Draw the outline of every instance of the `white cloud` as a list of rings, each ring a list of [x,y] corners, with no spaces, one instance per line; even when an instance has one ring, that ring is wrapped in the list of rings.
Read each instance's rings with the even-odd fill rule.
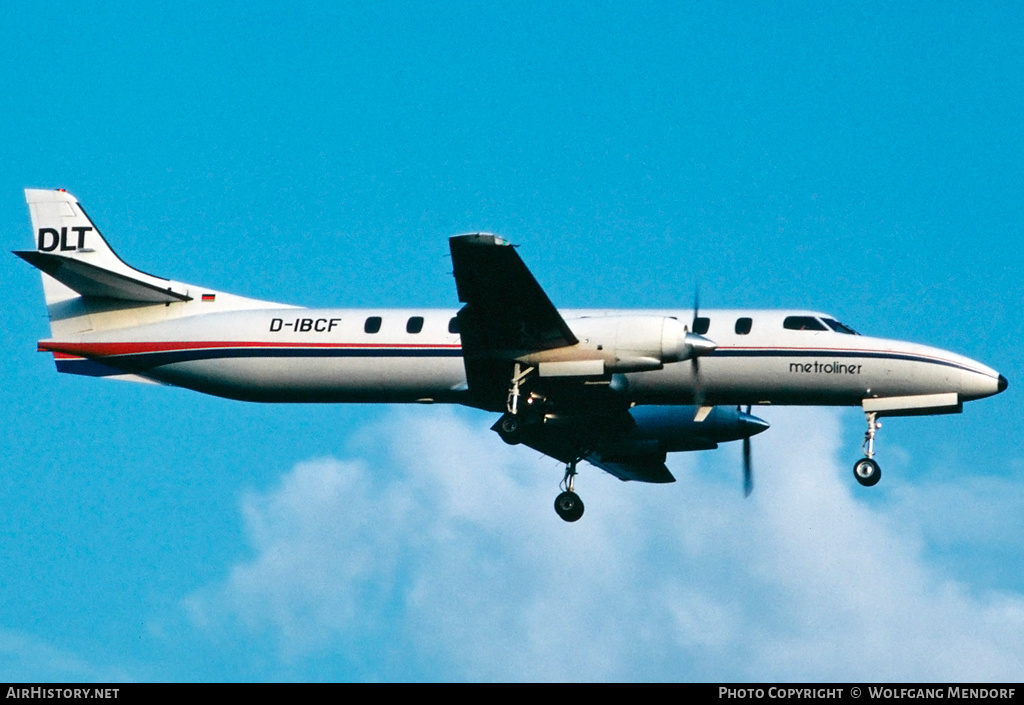
[[[252,556],[230,568],[225,579],[186,600],[194,622],[212,634],[272,635],[285,663],[332,662],[345,677],[474,679],[921,680],[1017,680],[1024,671],[1024,600],[1020,594],[973,590],[929,564],[923,531],[896,523],[885,509],[870,509],[838,455],[839,413],[818,409],[772,410],[773,430],[755,439],[757,487],[750,500],[742,500],[736,450],[676,456],[673,468],[680,481],[670,487],[622,483],[596,470],[584,470],[577,483],[588,509],[580,523],[564,525],[551,509],[561,471],[557,464],[527,449],[505,447],[479,416],[436,408],[398,411],[360,431],[354,453],[360,460],[323,459],[297,465],[274,489],[246,494],[241,504]],[[932,512],[955,514],[957,506],[932,505]]]
[[[15,630],[0,629],[0,680],[9,683],[101,682],[122,682],[130,679],[123,670],[100,666],[77,654],[55,646],[40,637]]]

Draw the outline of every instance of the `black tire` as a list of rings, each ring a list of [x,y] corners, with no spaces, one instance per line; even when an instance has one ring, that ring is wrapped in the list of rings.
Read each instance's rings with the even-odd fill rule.
[[[522,439],[523,425],[523,419],[515,415],[507,413],[500,419],[500,430],[499,434],[504,441],[512,446],[520,443]]]
[[[574,522],[578,520],[582,517],[584,510],[584,506],[581,499],[573,492],[566,491],[557,496],[554,503],[556,514],[566,522]]]
[[[869,487],[876,485],[880,481],[881,475],[881,470],[878,464],[872,459],[866,457],[861,459],[854,464],[853,470],[855,478],[862,486]]]

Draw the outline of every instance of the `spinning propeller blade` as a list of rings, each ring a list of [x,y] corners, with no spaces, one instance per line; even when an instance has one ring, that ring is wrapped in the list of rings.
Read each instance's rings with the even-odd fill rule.
[[[752,468],[752,462],[751,441],[749,435],[743,439],[743,469],[744,491],[745,497],[749,497],[753,489]],[[750,414],[751,406],[748,405],[745,413]]]
[[[700,407],[704,405],[704,392],[703,385],[700,378],[700,351],[695,350],[693,355],[690,359],[695,384],[694,395],[694,402],[696,406]],[[700,300],[700,289],[699,284],[695,286],[693,309],[693,316],[690,327],[690,331],[697,335],[696,327],[699,316]]]

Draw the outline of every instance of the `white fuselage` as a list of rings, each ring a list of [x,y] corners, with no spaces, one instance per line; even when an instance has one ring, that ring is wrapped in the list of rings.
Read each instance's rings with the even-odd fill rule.
[[[124,328],[68,335],[40,342],[40,349],[54,352],[61,371],[108,376],[124,373],[229,398],[273,402],[464,402],[468,391],[454,309],[308,309],[291,307],[200,313]],[[989,396],[1001,390],[998,372],[963,356],[923,345],[826,330],[793,330],[783,324],[794,316],[824,320],[829,317],[811,311],[711,310],[700,313],[708,322],[705,334],[718,348],[698,359],[666,363],[659,369],[614,374],[616,387],[634,404],[735,404],[860,405],[866,399],[955,393],[959,402]],[[562,316],[579,337],[580,356],[603,349],[601,318],[640,316],[670,317],[689,323],[692,311],[562,310]],[[202,310],[199,302],[190,303],[192,310]]]
[[[578,521],[584,508],[573,488],[577,464],[583,459],[625,481],[663,483],[675,480],[664,461],[668,452],[712,449],[724,442],[743,440],[745,492],[752,488],[750,438],[769,426],[739,406],[770,404],[861,406],[866,418],[865,455],[853,468],[858,482],[871,487],[882,473],[874,458],[874,441],[880,416],[956,413],[966,401],[1003,392],[1008,381],[994,370],[965,357],[923,345],[861,336],[829,316],[811,311],[712,310],[557,310],[508,240],[489,233],[466,233],[448,239],[459,309],[312,309],[250,299],[140,272],[119,258],[73,196],[62,190],[26,189],[36,248],[14,253],[40,271],[52,337],[39,343],[39,350],[52,352],[60,372],[173,385],[228,398],[261,402],[458,403],[502,414],[492,428],[507,443],[525,445],[567,464],[555,511],[566,521]]]

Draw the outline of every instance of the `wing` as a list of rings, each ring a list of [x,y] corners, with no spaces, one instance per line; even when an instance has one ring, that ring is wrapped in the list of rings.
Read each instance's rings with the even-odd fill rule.
[[[459,299],[465,305],[458,315],[458,323],[472,404],[493,411],[503,411],[514,359],[523,354],[577,344],[577,339],[513,247],[504,240],[490,234],[473,234],[449,238]]]
[[[477,352],[513,358],[523,353],[573,345],[578,342],[575,336],[511,245],[501,238],[487,234],[474,234],[454,237],[449,240],[459,298],[467,306],[462,310],[467,322],[471,322],[469,330],[460,330],[464,337],[467,332],[474,334],[472,344],[480,346]]]
[[[651,483],[668,483],[675,482],[675,478],[670,472],[665,464],[666,453],[662,452],[658,455],[617,457],[610,459],[601,457],[598,453],[587,456],[586,460],[623,481],[635,481]]]
[[[516,358],[533,353],[576,345],[579,341],[514,249],[504,240],[491,234],[469,234],[449,239],[459,299],[466,306],[457,314],[471,404],[492,411],[504,411]],[[613,387],[611,376],[531,379],[526,403],[543,409],[523,429],[517,441],[567,464],[583,459],[623,480],[670,482],[675,480],[664,464],[666,454],[654,443],[625,442],[637,427],[626,400]],[[493,428],[508,439],[501,427],[508,413]]]
[[[525,429],[521,443],[566,464],[583,459],[623,481],[635,481],[653,483],[668,483],[676,481],[665,464],[666,452],[659,448],[659,443],[631,440],[636,424],[628,411],[602,416],[583,415],[566,424],[545,424]],[[492,429],[501,434],[500,419]]]

